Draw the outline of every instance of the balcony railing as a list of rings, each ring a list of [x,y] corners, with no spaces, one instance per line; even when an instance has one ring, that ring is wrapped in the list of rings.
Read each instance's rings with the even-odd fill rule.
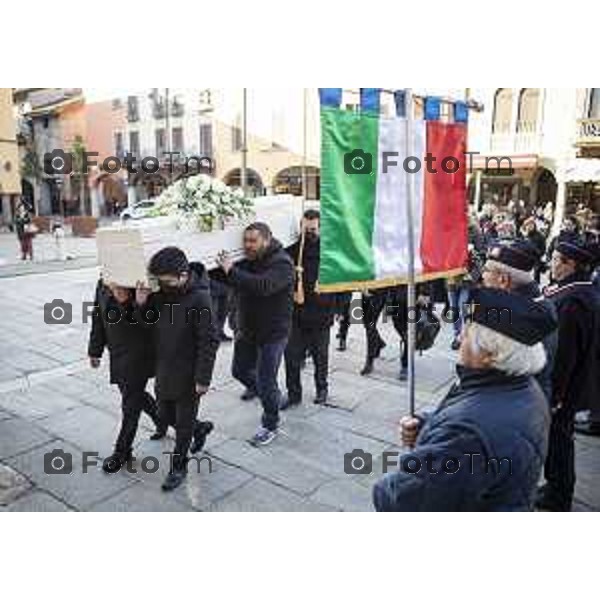
[[[579,147],[596,147],[600,146],[600,119],[587,118],[589,119],[583,119],[578,121],[578,132],[576,145]]]
[[[539,131],[535,123],[519,122],[517,126],[517,131],[493,133],[491,139],[491,151],[496,154],[506,155],[517,154],[540,154],[542,145],[542,135]]]

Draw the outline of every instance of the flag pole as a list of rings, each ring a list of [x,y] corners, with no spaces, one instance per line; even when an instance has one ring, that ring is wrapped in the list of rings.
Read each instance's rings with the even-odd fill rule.
[[[415,416],[415,353],[416,331],[416,318],[417,314],[416,307],[415,254],[414,221],[413,211],[415,195],[415,177],[411,174],[407,174],[407,197],[406,210],[408,253],[408,290],[407,295],[408,317],[408,387],[410,415]],[[412,88],[408,88],[405,95],[406,101],[406,157],[414,156],[414,105]]]

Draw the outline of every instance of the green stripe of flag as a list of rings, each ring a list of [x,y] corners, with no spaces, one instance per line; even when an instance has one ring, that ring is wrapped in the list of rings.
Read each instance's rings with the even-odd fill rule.
[[[321,285],[334,285],[341,282],[371,281],[375,279],[375,264],[373,252],[373,238],[377,184],[377,175],[379,120],[378,116],[358,115],[349,111],[323,107],[321,115],[322,127],[321,227],[322,231],[320,276],[319,281]],[[372,171],[370,175],[346,174],[344,160],[347,154],[360,150],[372,155]]]

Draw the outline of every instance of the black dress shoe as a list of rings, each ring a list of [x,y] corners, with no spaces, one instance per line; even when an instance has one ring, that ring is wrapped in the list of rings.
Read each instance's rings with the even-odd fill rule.
[[[399,374],[399,380],[402,381],[407,381],[408,379],[408,370],[406,367],[402,367]]]
[[[319,405],[323,405],[327,403],[328,399],[328,392],[326,391],[321,391],[319,392],[318,392],[316,397],[314,401],[314,404]]]
[[[374,359],[372,358],[368,358],[363,368],[360,373],[362,377],[370,374],[372,373],[374,369],[373,364],[374,366]]]
[[[340,352],[345,352],[347,349],[347,342],[345,338],[340,338],[337,350]]]
[[[279,408],[280,411],[285,411],[291,408],[301,405],[302,401],[301,397],[296,397],[288,395],[281,401]]]
[[[456,351],[457,351],[460,349],[461,343],[460,339],[458,337],[454,339],[451,345],[451,350]]]
[[[589,422],[575,423],[575,432],[582,435],[592,437],[600,437],[600,422]]]
[[[207,437],[213,431],[214,427],[213,423],[209,421],[203,422],[198,421],[195,426],[194,430],[194,434],[193,441],[191,445],[190,450],[191,454],[196,454],[202,450],[206,442]]]
[[[256,391],[250,389],[246,389],[246,390],[241,396],[241,400],[246,401],[250,401],[254,400],[257,396],[257,395]]]
[[[168,474],[165,480],[162,485],[162,490],[166,492],[172,491],[178,488],[185,480],[187,476],[187,470],[174,470]]]
[[[109,474],[113,474],[119,472],[124,465],[130,460],[133,460],[132,450],[127,453],[115,452],[104,460],[102,468],[105,473]]]

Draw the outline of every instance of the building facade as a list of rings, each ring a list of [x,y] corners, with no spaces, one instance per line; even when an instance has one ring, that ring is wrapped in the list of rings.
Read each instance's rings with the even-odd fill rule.
[[[516,200],[522,200],[529,210],[552,203],[555,209],[554,229],[558,228],[564,217],[574,212],[583,204],[593,212],[600,214],[600,90],[593,88],[471,88],[473,97],[485,105],[483,113],[472,115],[469,130],[469,150],[479,154],[472,156],[471,199],[479,205],[490,202],[505,206]]]
[[[20,171],[15,112],[13,101],[13,88],[0,88],[0,222],[6,224],[13,221],[15,205],[21,193]]]

